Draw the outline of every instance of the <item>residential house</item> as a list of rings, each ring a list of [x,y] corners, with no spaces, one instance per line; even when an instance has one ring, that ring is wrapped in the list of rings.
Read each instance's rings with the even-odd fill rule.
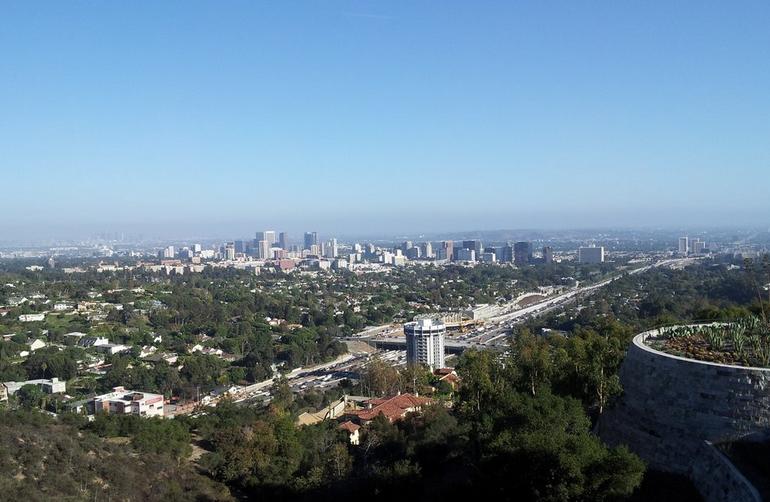
[[[47,344],[44,341],[40,339],[35,339],[34,341],[30,343],[30,352],[34,352],[36,350],[46,347]]]
[[[452,390],[456,390],[460,383],[460,378],[457,374],[454,369],[450,368],[438,368],[434,371],[434,375],[438,376],[440,381],[447,382],[451,386]]]
[[[109,344],[109,340],[104,337],[83,337],[78,341],[78,345],[85,348],[92,347],[96,347]]]
[[[109,343],[95,346],[96,350],[107,354],[112,355],[122,352],[130,351],[131,347],[125,345],[119,344]]]
[[[160,353],[156,352],[144,357],[144,361],[155,363],[164,362],[170,365],[175,364],[178,360],[178,354],[169,352]]]
[[[406,393],[387,398],[378,398],[365,401],[365,409],[348,411],[347,414],[350,415],[360,423],[364,425],[368,423],[381,414],[392,423],[401,419],[411,412],[417,412],[421,411],[422,407],[432,402],[432,399],[418,396],[412,394]]]
[[[34,314],[25,314],[19,315],[19,322],[39,322],[45,320],[45,313],[38,313]]]
[[[14,394],[25,385],[37,385],[41,390],[47,394],[66,393],[66,381],[60,380],[56,378],[51,379],[39,379],[17,382],[4,382],[2,385],[5,390],[6,397]]]
[[[130,414],[146,417],[164,417],[164,399],[162,395],[130,390],[126,390],[123,386],[113,388],[113,392],[93,397],[88,404],[88,408],[91,413]]]
[[[351,421],[347,421],[339,424],[339,429],[344,430],[348,435],[349,440],[352,445],[359,445],[360,441],[360,425],[356,424]]]

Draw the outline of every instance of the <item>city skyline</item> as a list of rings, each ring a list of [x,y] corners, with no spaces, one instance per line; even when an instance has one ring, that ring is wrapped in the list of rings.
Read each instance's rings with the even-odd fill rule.
[[[465,1],[341,0],[282,2],[189,0],[73,2],[0,1],[0,446],[1,499],[56,500],[371,501],[539,500],[637,502],[770,500],[770,95],[770,2]]]
[[[765,24],[770,7],[759,2],[741,8],[685,2],[677,5],[620,6],[602,2],[589,9],[567,3],[552,5],[358,3],[337,2],[302,6],[240,4],[229,9],[202,3],[67,5],[51,2],[43,9],[27,4],[5,4],[1,11],[4,56],[0,62],[0,145],[4,185],[25,188],[6,192],[0,202],[2,240],[110,230],[155,233],[155,229],[186,226],[200,234],[233,233],[278,221],[295,233],[308,226],[324,233],[372,231],[389,233],[470,228],[565,228],[761,224],[770,214],[763,190],[770,183],[768,127],[770,72],[763,48],[770,44]]]
[[[301,243],[305,232],[311,227],[322,239],[333,237],[350,240],[397,240],[407,238],[428,238],[436,240],[473,238],[478,235],[503,233],[512,235],[499,240],[510,240],[538,234],[609,232],[632,232],[651,233],[658,232],[675,233],[725,231],[733,230],[742,232],[754,230],[764,232],[769,228],[765,220],[732,222],[713,220],[706,223],[675,223],[662,218],[661,222],[636,225],[612,224],[601,224],[600,220],[582,225],[530,225],[514,226],[474,225],[471,221],[467,226],[449,224],[433,227],[386,226],[381,229],[371,227],[359,230],[340,224],[304,225],[300,224],[284,225],[269,223],[265,226],[279,228],[281,232],[286,233],[292,243]],[[131,242],[148,241],[167,242],[198,241],[253,240],[256,224],[246,222],[210,225],[191,221],[182,223],[132,224],[111,223],[86,225],[70,224],[37,224],[30,226],[0,221],[0,245],[43,245],[104,239]]]

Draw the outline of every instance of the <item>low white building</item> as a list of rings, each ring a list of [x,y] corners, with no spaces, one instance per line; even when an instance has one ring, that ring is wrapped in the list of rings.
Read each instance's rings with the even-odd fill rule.
[[[143,360],[153,363],[157,363],[164,362],[170,365],[176,364],[179,358],[178,354],[170,352],[155,352],[143,357]]]
[[[60,380],[56,377],[51,379],[38,379],[19,382],[12,381],[8,382],[4,382],[1,386],[3,387],[5,392],[0,391],[0,394],[5,394],[6,397],[14,394],[25,385],[36,385],[44,392],[48,394],[62,393],[66,392],[66,381]]]
[[[125,345],[119,344],[108,343],[100,345],[94,347],[96,350],[108,354],[113,355],[121,352],[125,352],[131,350],[131,347]]]
[[[78,345],[82,347],[95,347],[107,345],[109,344],[109,340],[105,337],[83,337],[78,341]]]
[[[463,314],[468,318],[472,320],[483,320],[488,319],[495,316],[499,314],[500,309],[497,305],[491,304],[478,304],[471,308],[464,311]]]
[[[140,358],[144,358],[156,352],[157,351],[157,347],[153,346],[142,346],[139,353],[138,357]]]
[[[19,316],[19,321],[22,322],[39,322],[44,320],[45,318],[45,314],[43,313],[39,313],[35,314],[23,314]]]
[[[71,332],[63,335],[62,336],[66,338],[76,339],[79,340],[86,336],[87,336],[87,334],[82,332]]]
[[[88,404],[88,409],[90,413],[131,414],[146,417],[164,417],[164,399],[162,395],[130,390],[126,390],[123,386],[113,388],[113,392],[93,397]]]
[[[46,347],[47,344],[44,341],[40,339],[35,339],[30,345],[30,352]]]

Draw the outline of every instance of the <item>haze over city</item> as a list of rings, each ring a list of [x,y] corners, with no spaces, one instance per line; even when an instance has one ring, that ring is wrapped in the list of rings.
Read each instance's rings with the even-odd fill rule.
[[[770,499],[770,117],[770,3],[673,1],[431,1],[0,0],[0,501],[423,502],[760,502]]]
[[[770,213],[766,190],[770,183],[770,56],[769,6],[763,2],[748,2],[738,9],[728,4],[689,2],[647,4],[495,3],[328,2],[294,5],[247,2],[84,3],[66,2],[7,2],[0,6],[0,161],[4,189],[0,204],[0,241],[88,236],[102,230],[156,235],[224,237],[275,224],[297,233],[309,228],[341,234],[424,232],[508,228],[567,228],[762,225]]]

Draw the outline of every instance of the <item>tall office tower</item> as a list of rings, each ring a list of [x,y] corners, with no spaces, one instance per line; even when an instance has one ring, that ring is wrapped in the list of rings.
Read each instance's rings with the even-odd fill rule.
[[[685,255],[688,253],[689,249],[689,240],[687,236],[683,236],[685,237],[680,237],[678,243],[678,250],[679,254]]]
[[[327,243],[324,256],[328,258],[336,258],[338,255],[338,246],[336,238],[331,238]]]
[[[228,242],[225,246],[225,259],[228,260],[234,260],[235,258],[235,243],[233,242]]]
[[[193,247],[193,252],[196,253],[200,253],[202,249],[202,246],[199,244],[194,244]]]
[[[474,249],[468,249],[463,247],[459,249],[455,250],[454,255],[456,261],[465,261],[472,262],[476,260],[476,255]]]
[[[266,240],[260,240],[258,244],[258,258],[263,259],[271,259],[270,253],[271,251],[271,247],[270,243]]]
[[[514,257],[514,261],[517,266],[528,265],[532,260],[532,243],[527,241],[521,241],[515,243],[513,249]]]
[[[309,254],[312,255],[319,256],[321,253],[320,246],[317,244],[311,244],[310,248],[309,249]]]
[[[509,263],[513,262],[513,247],[509,244],[500,247],[497,252],[497,257],[499,262]]]
[[[234,244],[235,246],[235,252],[238,253],[245,253],[246,251],[246,243],[242,240],[236,240]]]
[[[603,263],[605,259],[604,251],[604,247],[580,247],[578,250],[578,262],[581,264],[596,264]]]
[[[553,262],[553,250],[550,246],[547,246],[543,247],[543,260],[545,264],[552,264]]]
[[[465,240],[462,244],[463,249],[474,250],[476,257],[479,257],[483,251],[483,243],[479,240]]]
[[[318,245],[318,239],[317,232],[306,232],[304,235],[304,249],[311,250],[313,245]]]
[[[421,247],[421,253],[423,258],[429,259],[434,258],[433,250],[431,242],[427,241],[429,242],[424,242]]]
[[[695,239],[695,240],[692,245],[692,250],[693,254],[703,254],[705,249],[705,242],[698,239]]]
[[[405,255],[407,259],[412,260],[420,259],[421,255],[420,247],[412,247],[408,249],[407,249],[405,253],[403,254]]]
[[[494,263],[497,261],[495,252],[486,252],[486,251],[482,253],[480,257],[480,261],[484,263]]]
[[[176,254],[174,246],[169,246],[164,249],[162,254],[163,258],[172,259],[174,258]]]
[[[262,240],[266,240],[271,247],[276,241],[276,232],[271,230],[265,231],[257,232],[255,242],[257,243]]]
[[[449,240],[442,242],[442,248],[445,254],[445,259],[451,261],[455,259],[454,254],[454,241]]]
[[[444,340],[446,329],[445,325],[438,319],[424,319],[405,324],[403,328],[406,339],[407,353],[407,364],[421,364],[429,366],[433,370],[445,367]]]
[[[289,249],[288,242],[288,236],[286,232],[280,232],[279,237],[279,247],[284,250],[288,250]]]
[[[407,250],[408,250],[414,247],[412,241],[404,241],[401,245],[400,249],[406,254]]]

